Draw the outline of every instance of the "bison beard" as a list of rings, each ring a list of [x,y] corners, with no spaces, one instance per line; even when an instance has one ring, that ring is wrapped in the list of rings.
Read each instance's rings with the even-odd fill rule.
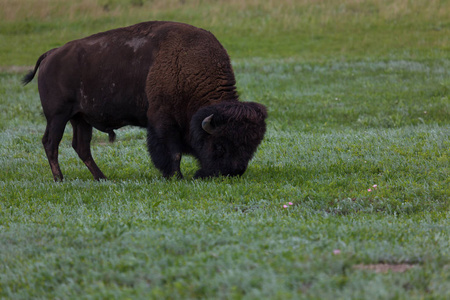
[[[239,101],[235,86],[235,78],[227,52],[210,32],[185,24],[170,22],[146,22],[131,26],[108,31],[70,42],[63,46],[46,52],[39,58],[33,71],[23,78],[24,85],[31,81],[39,68],[38,87],[47,126],[42,141],[55,181],[62,180],[63,176],[58,163],[58,149],[67,121],[71,122],[73,129],[73,148],[97,180],[106,178],[93,160],[90,149],[92,128],[108,133],[111,142],[115,137],[114,130],[127,125],[132,125],[147,128],[148,134],[147,143],[152,161],[165,177],[182,176],[180,165],[182,154],[191,154],[199,160],[200,168],[194,177],[199,178],[223,175],[227,176],[242,175],[265,134],[267,112],[264,106],[256,103]]]

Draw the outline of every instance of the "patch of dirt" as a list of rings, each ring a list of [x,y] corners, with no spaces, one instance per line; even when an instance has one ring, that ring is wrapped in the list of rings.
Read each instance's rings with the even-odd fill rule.
[[[0,72],[20,73],[28,72],[29,71],[33,70],[34,67],[32,66],[0,66]]]
[[[414,267],[414,265],[412,264],[388,264],[382,263],[384,264],[367,264],[369,265],[362,264],[354,265],[353,267],[354,269],[363,270],[369,270],[373,271],[377,273],[386,273],[390,271],[396,273],[402,273]]]

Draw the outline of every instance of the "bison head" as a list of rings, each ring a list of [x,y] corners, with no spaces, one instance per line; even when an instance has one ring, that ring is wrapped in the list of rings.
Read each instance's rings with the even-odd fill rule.
[[[226,176],[232,176],[241,175],[246,171],[248,163],[262,140],[266,130],[265,120],[267,116],[266,108],[261,104],[250,102],[226,102],[202,108],[194,115],[191,121],[191,146],[194,150],[194,153],[200,163],[201,169],[193,176],[196,178],[203,178],[221,175]]]

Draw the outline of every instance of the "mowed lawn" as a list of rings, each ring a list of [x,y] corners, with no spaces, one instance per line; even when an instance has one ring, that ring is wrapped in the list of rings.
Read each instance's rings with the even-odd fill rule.
[[[55,0],[0,0],[0,299],[337,299],[449,299],[450,295],[450,6],[446,0],[288,1],[208,1],[83,0],[65,4]],[[35,80],[24,88],[20,80],[43,52],[74,39],[104,30],[154,19],[186,22],[212,31],[230,52],[241,100],[264,103],[269,111],[268,130],[246,173],[240,178],[191,179],[198,167],[193,157],[182,157],[183,180],[165,180],[152,164],[146,148],[146,130],[128,127],[117,130],[117,141],[109,144],[107,135],[95,130],[92,144],[93,156],[109,180],[97,183],[71,147],[72,129],[68,124],[60,149],[60,165],[66,181],[55,184],[40,140],[46,127]]]

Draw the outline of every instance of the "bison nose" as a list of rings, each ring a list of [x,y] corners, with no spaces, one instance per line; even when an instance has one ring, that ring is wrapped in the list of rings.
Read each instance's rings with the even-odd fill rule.
[[[246,168],[235,168],[231,173],[230,175],[233,176],[240,176],[244,174],[246,170]]]
[[[234,162],[232,168],[232,176],[241,176],[246,171],[247,165],[243,165],[242,163]]]
[[[247,166],[239,163],[240,162],[229,162],[227,163],[222,165],[220,169],[220,174],[221,172],[222,176],[241,176],[246,170]]]
[[[238,170],[235,172],[235,176],[241,176],[245,173],[245,169],[241,169],[239,170]]]

